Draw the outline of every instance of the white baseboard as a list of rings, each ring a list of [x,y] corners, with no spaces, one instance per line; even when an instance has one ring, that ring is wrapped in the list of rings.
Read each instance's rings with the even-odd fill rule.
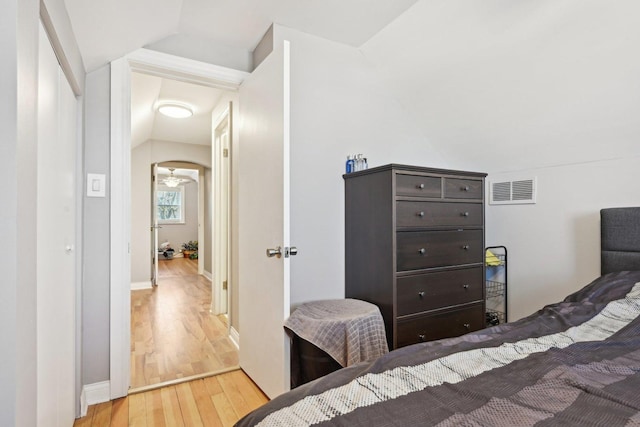
[[[235,346],[239,349],[240,347],[240,339],[239,332],[233,327],[230,328],[230,333],[229,337]]]
[[[213,280],[212,273],[208,271],[204,270],[203,273],[204,276],[210,281],[212,281]]]
[[[101,382],[85,385],[82,390],[80,399],[81,409],[80,417],[86,416],[89,405],[106,402],[110,400],[110,382],[108,381]]]
[[[152,282],[150,281],[145,281],[143,282],[132,282],[131,285],[131,291],[136,290],[151,289],[152,287]]]

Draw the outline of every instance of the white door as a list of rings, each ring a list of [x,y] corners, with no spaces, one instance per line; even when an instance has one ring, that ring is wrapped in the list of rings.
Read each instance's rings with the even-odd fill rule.
[[[39,56],[37,174],[37,229],[38,241],[36,253],[37,283],[37,368],[37,397],[37,412],[38,426],[71,426],[75,417],[75,324],[76,284],[75,280],[76,206],[76,115],[77,101],[59,65],[44,29],[40,25]]]
[[[152,246],[151,250],[152,264],[151,281],[153,286],[158,286],[158,249],[159,245],[158,238],[158,227],[159,229],[157,210],[157,188],[158,164],[156,163],[152,165],[152,171],[151,169],[152,176],[151,183],[152,181],[151,196],[151,211],[150,215],[151,223],[151,235]]]
[[[285,41],[283,46],[276,48],[240,86],[240,145],[238,198],[239,208],[239,302],[240,366],[271,399],[290,388],[289,346],[283,325],[290,312],[289,271],[290,257],[266,257],[266,250],[289,247],[289,44]]]

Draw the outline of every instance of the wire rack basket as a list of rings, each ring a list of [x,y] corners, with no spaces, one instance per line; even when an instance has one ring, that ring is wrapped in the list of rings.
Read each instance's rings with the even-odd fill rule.
[[[486,275],[485,279],[486,325],[488,327],[507,322],[507,250],[505,246],[493,246],[486,248],[485,255],[485,263]]]

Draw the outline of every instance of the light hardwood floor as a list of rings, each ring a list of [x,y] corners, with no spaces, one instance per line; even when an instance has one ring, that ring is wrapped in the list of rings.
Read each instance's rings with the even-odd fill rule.
[[[205,374],[237,368],[238,362],[238,353],[236,348],[228,337],[226,325],[217,317],[210,313],[211,293],[211,283],[204,277],[197,274],[197,261],[183,258],[176,258],[171,260],[162,260],[159,264],[158,286],[148,290],[139,290],[132,292],[131,311],[131,388],[136,389]]]
[[[260,390],[241,370],[231,372],[136,394],[112,401],[90,406],[86,416],[75,421],[74,427],[112,426],[114,427],[129,426],[167,427],[178,426],[231,426],[245,414],[267,402],[268,398]]]

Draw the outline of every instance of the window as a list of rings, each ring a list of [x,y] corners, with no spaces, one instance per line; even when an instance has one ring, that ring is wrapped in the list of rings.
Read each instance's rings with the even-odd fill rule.
[[[185,223],[184,193],[184,187],[180,186],[173,188],[159,185],[157,192],[157,211],[158,223],[167,224],[181,224]]]

